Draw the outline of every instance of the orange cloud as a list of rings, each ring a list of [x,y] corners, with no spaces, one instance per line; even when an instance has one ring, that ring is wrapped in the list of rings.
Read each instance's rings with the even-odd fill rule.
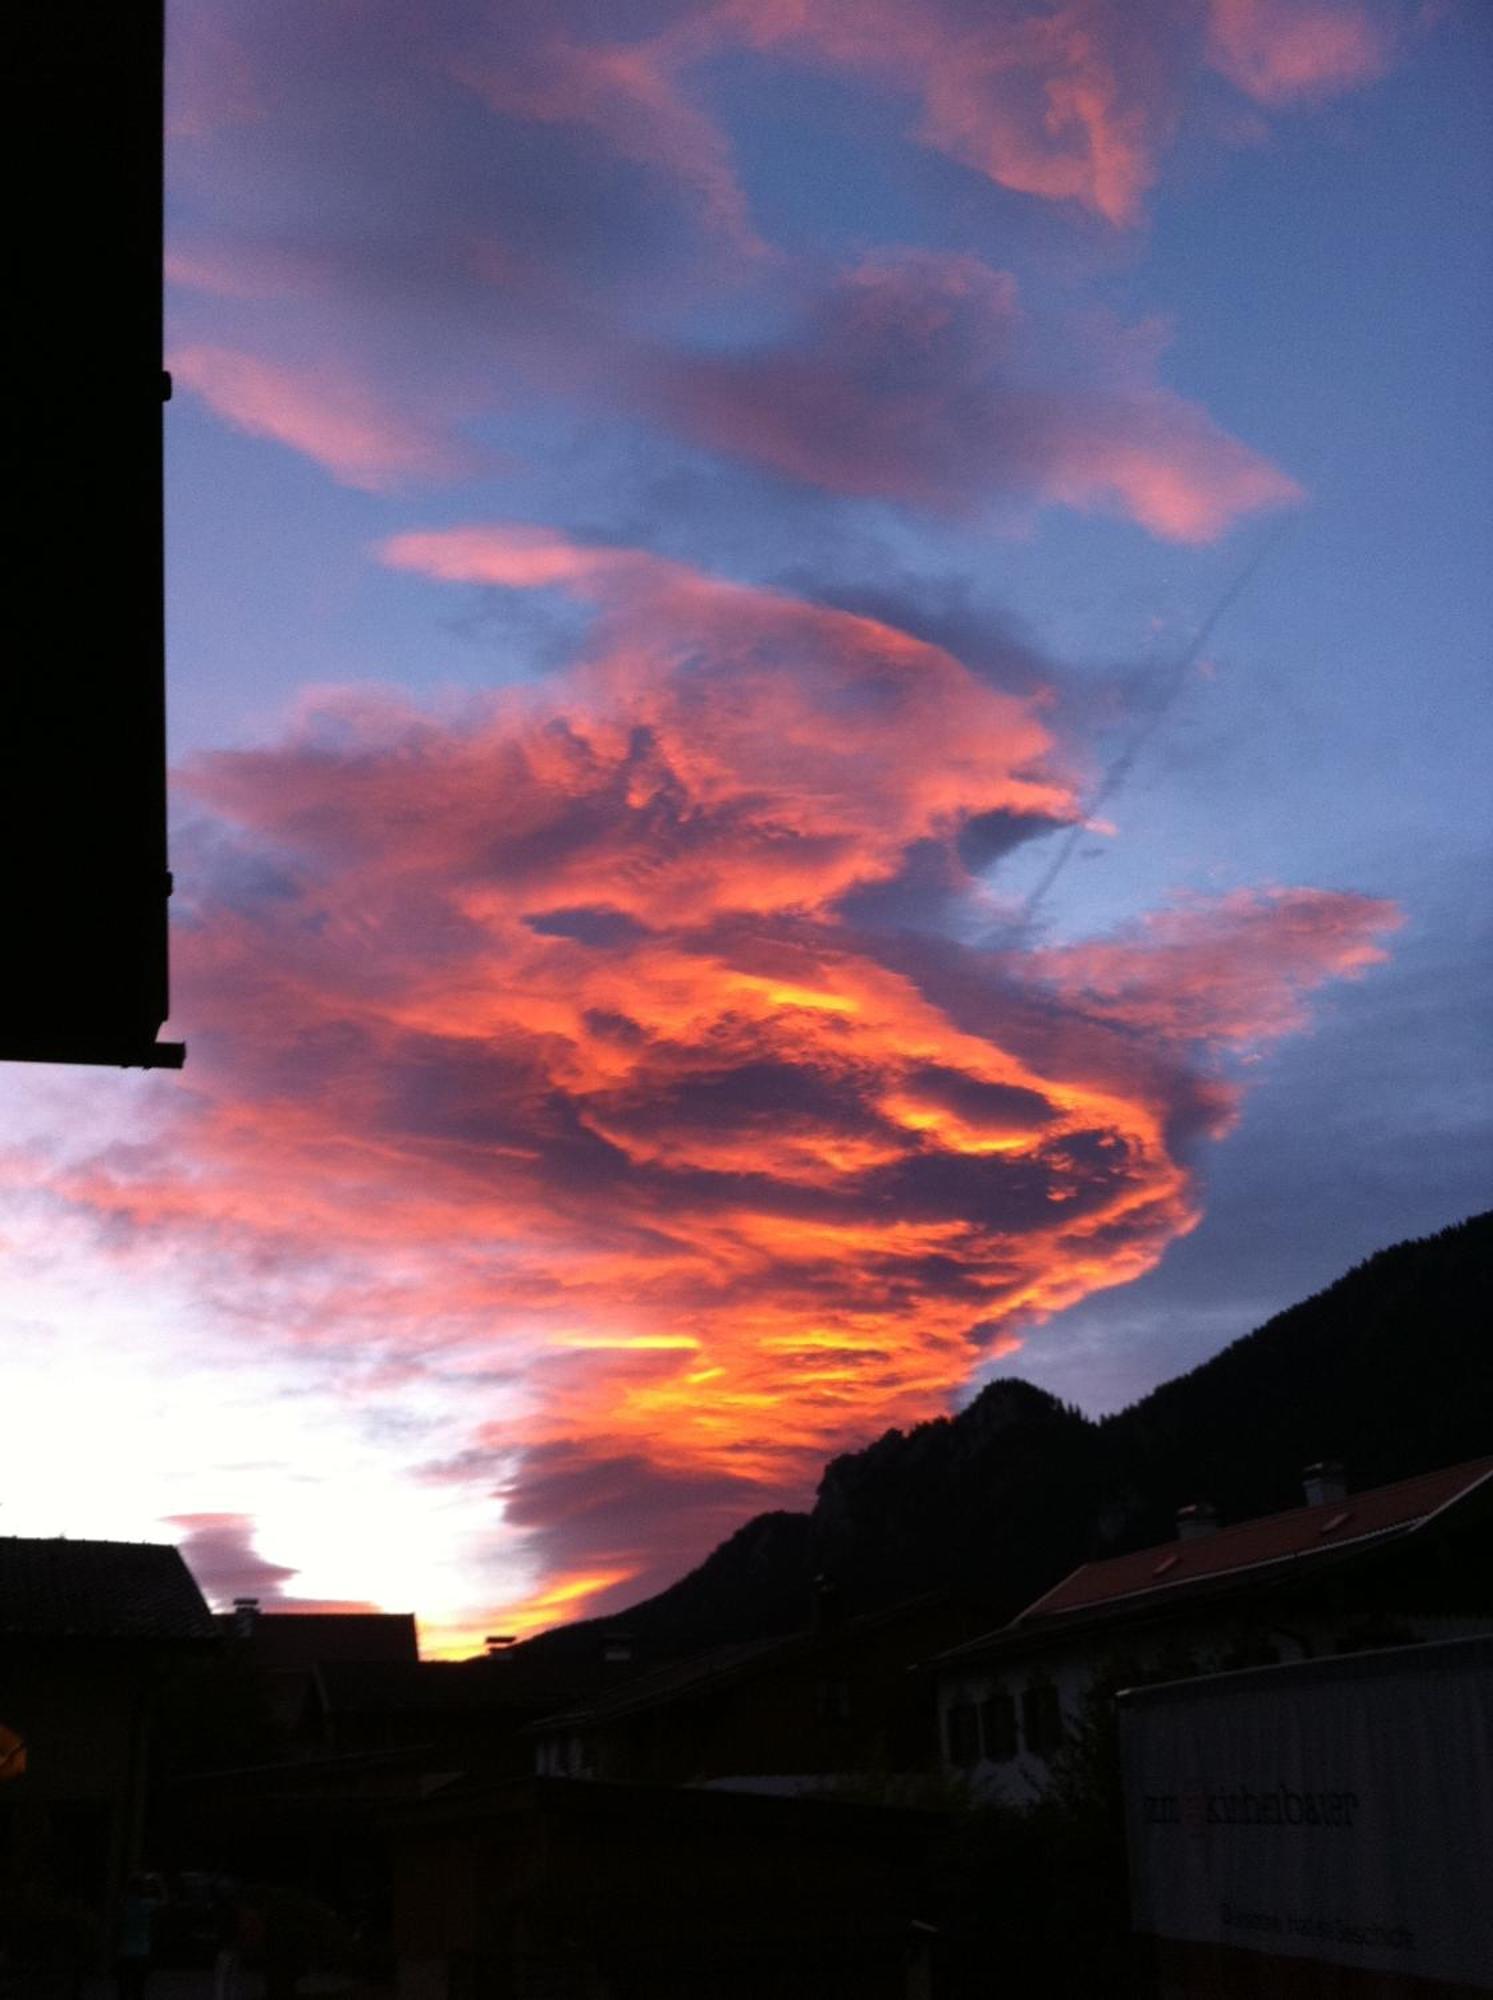
[[[181,874],[202,884],[178,942],[179,1011],[193,1046],[174,1140],[113,1149],[60,1174],[58,1189],[121,1241],[147,1228],[265,1328],[399,1380],[452,1380],[452,1450],[426,1476],[490,1491],[546,1578],[532,1599],[491,1612],[491,1629],[523,1629],[666,1582],[747,1513],[800,1497],[827,1453],[944,1406],[982,1354],[1005,1351],[1046,1314],[1145,1271],[1198,1215],[1192,1152],[1229,1120],[1238,1087],[1216,1063],[1218,1044],[1284,1033],[1314,984],[1371,963],[1386,907],[1345,893],[1279,890],[1165,914],[1130,938],[1043,952],[958,942],[987,893],[959,859],[1068,826],[1079,806],[1040,696],[1015,696],[893,625],[528,527],[488,526],[395,537],[383,560],[437,580],[574,594],[592,621],[572,667],[439,717],[390,698],[326,696],[282,745],[200,758],[187,779],[208,814]],[[495,1422],[472,1387],[499,1371],[522,1385],[522,1409]],[[895,911],[935,880],[948,904],[911,929]]]
[[[435,427],[422,426],[357,379],[331,366],[295,367],[222,346],[186,345],[167,357],[174,378],[198,394],[218,416],[251,436],[267,438],[305,453],[344,483],[373,492],[389,491],[413,482],[445,479],[472,468],[473,461]]]
[[[627,1567],[615,1570],[585,1569],[554,1574],[541,1587],[525,1597],[505,1604],[495,1622],[502,1637],[521,1640],[587,1615],[587,1608],[608,1592],[626,1583],[635,1572]],[[447,1627],[420,1621],[421,1652],[424,1659],[468,1659],[481,1650],[486,1635],[480,1628],[462,1624]]]
[[[863,616],[532,526],[483,524],[394,536],[379,560],[450,590],[558,594],[587,633],[563,671],[454,706],[348,690],[311,699],[282,742],[200,759],[182,782],[199,815],[178,844],[177,1007],[192,1051],[169,1132],[76,1146],[50,1180],[116,1253],[191,1272],[194,1302],[253,1344],[306,1346],[350,1402],[417,1389],[450,1415],[449,1448],[421,1438],[421,1477],[491,1499],[505,1580],[526,1544],[543,1576],[490,1626],[521,1631],[669,1579],[749,1512],[798,1498],[828,1452],[945,1406],[974,1363],[1017,1346],[1048,1313],[1144,1272],[1197,1217],[1196,1155],[1239,1102],[1238,1058],[1303,1024],[1321,983],[1371,968],[1395,913],[1370,897],[1278,887],[1170,906],[1123,933],[1054,947],[1000,924],[1003,856],[1082,818],[1080,777],[1055,692],[902,630],[894,610]],[[1010,274],[949,250],[768,250],[757,232],[793,205],[781,173],[743,181],[731,122],[787,72],[830,72],[866,116],[866,186],[796,208],[792,226],[863,242],[912,142],[958,164],[902,177],[899,218],[942,188],[968,242],[1015,221],[1035,300],[1095,265],[1072,248],[1142,224],[1193,92],[1251,122],[1367,84],[1396,57],[1394,0],[505,0],[500,7],[193,2],[173,46],[176,375],[226,422],[379,494],[475,469],[460,425],[515,412],[514,439],[553,472],[595,418],[572,464],[621,466],[627,519],[678,493],[679,440],[811,488],[965,519],[1053,504],[1119,516],[1175,543],[1199,543],[1300,496],[1289,475],[1164,384],[1158,331],[1028,304]],[[245,1516],[199,1516],[187,1527],[204,1567],[277,1593],[292,1573],[257,1556]],[[749,545],[782,495],[685,464]],[[33,1186],[43,1170],[12,1155],[0,1172]]]

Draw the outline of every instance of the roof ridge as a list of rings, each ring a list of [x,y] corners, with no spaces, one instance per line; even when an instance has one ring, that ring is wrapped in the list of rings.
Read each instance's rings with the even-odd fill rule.
[[[1346,1493],[1344,1497],[1279,1509],[1220,1524],[1195,1539],[1197,1544],[1218,1542],[1221,1538],[1298,1516],[1321,1513],[1331,1509],[1351,1509],[1355,1504],[1434,1478],[1445,1478],[1464,1473],[1470,1482],[1474,1476],[1483,1477],[1493,1471],[1493,1455],[1438,1467]],[[1190,1542],[1182,1543],[1176,1536],[1162,1541],[1088,1560],[1075,1566],[1070,1575],[1111,1563],[1138,1562],[1141,1557],[1196,1544]]]

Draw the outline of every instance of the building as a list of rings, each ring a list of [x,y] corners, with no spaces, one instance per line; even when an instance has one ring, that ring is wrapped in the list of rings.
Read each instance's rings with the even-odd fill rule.
[[[7,971],[0,988],[0,1060],[179,1068],[183,1047],[155,1039],[169,1011],[162,479],[163,403],[171,388],[162,366],[162,138],[164,9],[160,0],[135,0],[127,6],[75,0],[66,7],[22,6],[8,15],[9,124],[22,127],[15,157],[28,167],[7,218],[7,270],[28,311],[28,350],[38,358],[32,390],[10,400],[9,460],[26,499],[7,534],[11,557],[5,726],[0,735],[0,929]],[[78,255],[72,187],[36,169],[62,129],[92,223],[88,256]],[[90,589],[77,590],[76,551],[91,542]],[[100,492],[109,493],[111,532],[94,533]]]
[[[1093,1687],[1222,1671],[1493,1631],[1493,1458],[1486,1458],[1351,1494],[1340,1466],[1322,1463],[1306,1473],[1304,1506],[1226,1526],[1202,1503],[1181,1509],[1175,1541],[1081,1565],[1005,1626],[934,1660],[938,1693],[939,1738],[945,1769],[966,1778],[981,1792],[1020,1803],[1040,1795]]]
[[[232,1613],[218,1614],[217,1626],[238,1662],[250,1670],[262,1688],[272,1723],[287,1745],[307,1750],[325,1747],[329,1737],[327,1674],[348,1668],[413,1672],[419,1665],[417,1628],[413,1614],[349,1612],[264,1612],[255,1598],[236,1598]]]
[[[397,1614],[263,1612],[247,1600],[219,1621],[224,1649],[196,1689],[197,1707],[218,1725],[193,1740],[155,1799],[153,1852],[170,1868],[288,1887],[338,1910],[370,1940],[386,1932],[389,1884],[387,1823],[391,1814],[474,1774],[489,1782],[528,1775],[534,1759],[528,1728],[549,1711],[575,1703],[604,1678],[614,1686],[619,1668],[599,1658],[533,1657],[517,1646],[461,1662],[419,1660],[413,1618]]]
[[[916,1662],[972,1628],[967,1611],[936,1597],[845,1620],[835,1614],[833,1592],[826,1587],[813,1629],[786,1637],[748,1641],[636,1674],[577,1706],[547,1716],[533,1731],[537,1775],[639,1785],[712,1785],[784,1794],[861,1787],[936,1765],[937,1753],[926,1687],[911,1672]]]
[[[85,1540],[0,1538],[0,1739],[11,1745],[0,1784],[0,1873],[17,1911],[72,1911],[79,1937],[96,1957],[108,1954],[121,1885],[142,1860],[153,1700],[184,1657],[211,1653],[216,1637],[212,1615],[175,1547]]]
[[[1158,2000],[1471,2000],[1493,1985],[1493,1898],[1488,1895],[1488,1860],[1493,1851],[1493,1637],[1469,1637],[1252,1669],[1125,1691],[1118,1698],[1132,1921],[1151,1942]]]

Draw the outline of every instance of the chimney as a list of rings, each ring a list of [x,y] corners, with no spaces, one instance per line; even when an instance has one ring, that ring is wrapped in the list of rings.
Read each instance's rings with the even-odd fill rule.
[[[248,1596],[234,1598],[232,1616],[234,1637],[240,1640],[248,1640],[253,1636],[260,1613],[260,1603],[257,1597]]]
[[[1177,1535],[1179,1540],[1187,1541],[1201,1538],[1215,1532],[1219,1526],[1217,1508],[1210,1502],[1199,1502],[1187,1505],[1179,1509],[1176,1517]]]
[[[1306,1504],[1310,1506],[1343,1502],[1347,1493],[1345,1471],[1341,1462],[1334,1460],[1324,1460],[1306,1467],[1302,1476]]]

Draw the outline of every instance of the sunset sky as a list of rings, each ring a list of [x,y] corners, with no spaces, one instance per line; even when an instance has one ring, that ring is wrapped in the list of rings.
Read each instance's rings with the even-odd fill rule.
[[[1017,1372],[1094,1412],[1119,1407],[1380,1247],[1488,1203],[1488,857],[1493,9],[1472,0],[182,0],[168,22],[168,529],[177,1075],[10,1068],[1,1079],[6,1533],[180,1540],[210,1594],[417,1610],[431,1652],[624,1604],[671,1580],[754,1511],[808,1502],[822,1461]]]

